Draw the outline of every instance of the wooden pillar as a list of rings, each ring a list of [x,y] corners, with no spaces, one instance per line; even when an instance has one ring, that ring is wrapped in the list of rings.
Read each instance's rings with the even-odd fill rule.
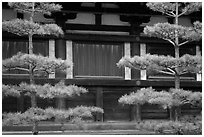
[[[197,73],[196,76],[196,80],[198,81],[202,81],[202,74],[201,73]],[[201,53],[200,48],[197,44],[196,49],[196,55],[199,55],[200,57]]]
[[[56,42],[55,50],[55,54],[56,58],[60,58],[64,60],[66,59],[66,41],[63,39],[57,39]],[[57,100],[57,108],[61,109],[65,109],[66,108],[65,99],[64,97],[58,97]],[[66,73],[63,73],[59,71],[56,71],[55,78],[59,78],[62,79],[66,78]]]
[[[57,39],[56,42],[55,50],[55,54],[56,58],[60,58],[64,60],[66,59],[66,41],[63,39]],[[66,78],[66,73],[63,73],[59,71],[56,71],[55,78]]]
[[[99,107],[103,109],[103,88],[101,87],[97,87],[96,92],[96,107]],[[100,121],[100,122],[104,121],[104,119],[103,114],[99,113],[97,113],[96,116],[96,121]]]
[[[51,58],[55,58],[55,40],[51,39],[49,41],[49,57]],[[53,74],[49,74],[49,78],[55,78],[55,73]]]
[[[130,117],[131,121],[133,121],[137,122],[141,121],[141,105],[137,104],[138,105],[133,105],[131,106],[131,110],[130,114],[132,115],[130,115],[131,119]]]
[[[66,41],[66,59],[67,59],[73,62],[73,54],[72,45],[72,41]],[[73,66],[71,66],[71,67],[67,69],[66,79],[72,79],[73,77]]]
[[[140,45],[140,56],[144,56],[146,53],[146,44],[142,43]],[[140,79],[143,80],[147,80],[146,71],[147,70],[141,70],[140,73]]]
[[[131,43],[125,43],[124,46],[124,53],[125,55],[123,56],[130,57],[131,57],[130,44]],[[131,69],[127,67],[125,67],[125,80],[131,80]]]

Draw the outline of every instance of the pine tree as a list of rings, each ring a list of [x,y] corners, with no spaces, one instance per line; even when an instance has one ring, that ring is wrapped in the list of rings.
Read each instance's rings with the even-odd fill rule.
[[[127,57],[123,57],[117,64],[120,68],[122,66],[127,67],[139,70],[147,70],[147,72],[152,72],[152,71],[170,75],[174,76],[175,80],[175,89],[173,94],[182,94],[180,88],[180,76],[189,73],[201,73],[202,61],[201,55],[192,56],[194,55],[185,54],[181,58],[179,52],[180,46],[193,41],[200,41],[202,38],[202,26],[201,22],[197,21],[193,23],[193,27],[186,27],[178,24],[178,20],[180,16],[189,14],[196,11],[199,11],[202,6],[202,3],[190,2],[185,3],[173,2],[155,2],[151,3],[146,3],[147,7],[148,7],[154,11],[158,11],[171,17],[175,20],[174,24],[164,23],[158,23],[151,26],[146,26],[144,29],[144,34],[150,37],[160,38],[169,42],[174,46],[175,52],[175,57],[169,56],[150,55],[150,54],[141,57],[139,56],[135,56],[131,58]],[[176,106],[176,108],[173,106],[171,107],[175,109],[175,120],[178,120],[179,110],[179,106]],[[173,120],[172,110],[170,116]]]
[[[22,113],[8,113],[3,115],[3,125],[14,124],[33,123],[32,134],[38,134],[38,121],[44,120],[52,118],[61,119],[62,123],[68,120],[72,120],[76,119],[80,120],[84,117],[91,117],[94,112],[104,113],[102,109],[95,107],[83,107],[83,106],[67,110],[60,110],[52,108],[42,109],[37,107],[37,101],[36,97],[47,98],[52,98],[62,96],[68,97],[88,92],[85,88],[78,87],[73,85],[67,86],[62,81],[53,86],[49,84],[39,85],[35,84],[34,76],[37,74],[40,75],[43,73],[51,74],[58,70],[64,71],[66,72],[68,68],[72,66],[72,62],[69,60],[65,60],[53,58],[45,57],[41,55],[37,55],[33,54],[33,35],[50,35],[59,36],[64,34],[61,28],[55,24],[43,24],[35,23],[33,19],[36,13],[39,13],[49,15],[53,12],[60,11],[62,5],[52,3],[44,2],[8,2],[9,6],[22,13],[28,13],[30,16],[30,20],[16,19],[9,21],[4,21],[2,24],[2,30],[21,36],[28,36],[29,45],[29,49],[28,54],[20,53],[2,61],[3,71],[14,70],[21,70],[26,72],[29,76],[29,84],[25,83],[21,83],[20,85],[3,85],[2,88],[3,93],[3,97],[8,96],[19,96],[23,94],[31,97],[31,108],[26,111]],[[61,116],[61,118],[58,117]]]

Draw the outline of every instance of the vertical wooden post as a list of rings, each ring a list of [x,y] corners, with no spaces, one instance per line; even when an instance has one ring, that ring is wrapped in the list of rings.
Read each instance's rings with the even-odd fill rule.
[[[146,53],[146,44],[140,44],[140,56],[144,56]],[[140,79],[143,80],[147,80],[146,71],[147,70],[141,70],[140,73]]]
[[[51,39],[49,41],[49,57],[51,58],[55,58],[55,40]],[[49,78],[55,78],[55,73],[53,74],[49,74]]]
[[[133,121],[137,122],[141,121],[141,106],[138,104],[134,105],[132,105],[131,108],[131,121]]]
[[[197,73],[196,76],[196,80],[198,81],[202,81],[202,74],[201,73]],[[196,55],[199,55],[200,57],[201,53],[200,48],[197,44],[196,49]]]
[[[66,41],[66,59],[68,59],[72,61],[73,63],[73,54],[72,45],[72,41]],[[66,79],[72,79],[73,77],[73,66],[70,66],[72,67],[67,69]]]
[[[66,41],[63,39],[57,39],[56,42],[55,50],[55,54],[56,58],[60,58],[64,60],[66,59]],[[57,107],[60,109],[64,109],[66,108],[65,99],[64,97],[58,97],[57,100]],[[59,78],[63,79],[61,78],[66,78],[66,74],[61,72],[56,71],[55,78]]]
[[[55,54],[56,58],[60,58],[64,60],[66,59],[66,41],[63,39],[56,39]],[[56,71],[55,78],[66,78],[66,74],[61,72],[62,71]]]
[[[96,92],[96,107],[99,107],[103,109],[103,88],[101,87],[97,87]],[[99,113],[97,113],[96,116],[96,121],[100,121],[100,122],[104,121],[103,114]]]
[[[123,56],[130,57],[131,56],[130,45],[130,43],[125,43],[124,46],[124,53],[125,55]],[[125,80],[131,80],[131,69],[127,67],[125,67]]]
[[[130,114],[131,118],[130,120],[136,122],[137,122],[141,121],[141,105],[138,104],[134,105],[136,104],[132,105],[131,106],[131,112],[130,110],[131,116]],[[139,90],[138,89],[138,87],[136,87],[132,90],[135,91]]]

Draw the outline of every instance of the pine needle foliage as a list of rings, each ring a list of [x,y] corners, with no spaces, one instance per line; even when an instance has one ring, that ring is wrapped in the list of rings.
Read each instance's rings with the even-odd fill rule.
[[[65,71],[72,66],[72,64],[71,60],[63,60],[59,58],[52,58],[41,56],[43,55],[30,54],[20,53],[19,51],[19,53],[15,55],[10,58],[6,59],[2,61],[3,68],[2,69],[3,71],[12,70],[21,70],[27,72],[28,74],[32,73],[33,74],[41,74],[42,72],[46,72],[47,74],[51,74],[55,72],[55,70]],[[32,67],[32,72],[30,72],[29,68],[30,64]]]
[[[146,103],[162,106],[161,107],[164,109],[175,107],[179,107],[186,104],[190,104],[193,106],[200,107],[202,103],[202,94],[199,92],[194,92],[187,90],[171,88],[169,91],[157,91],[155,90],[151,87],[147,88],[142,88],[138,90],[135,92],[130,93],[129,95],[127,94],[119,98],[119,103],[131,105],[135,105],[137,104],[142,105]]]
[[[170,56],[156,55],[145,54],[147,55],[141,56],[135,56],[131,58],[132,57],[124,57],[117,63],[118,67],[128,67],[133,69],[142,70],[146,70],[150,72],[152,71],[165,74],[172,75],[174,76],[176,74],[181,75],[189,73],[201,73],[202,67],[202,57],[199,55],[194,56],[192,55],[186,54],[181,57],[177,59],[177,58]]]
[[[96,107],[78,106],[74,108],[70,108],[67,110],[63,110],[50,107],[45,109],[37,108],[30,108],[26,111],[23,113],[18,112],[16,113],[3,113],[3,122],[2,120],[3,126],[16,125],[26,125],[31,124],[35,121],[37,121],[39,122],[43,120],[55,119],[55,121],[57,121],[61,123],[69,122],[70,123],[83,122],[84,118],[91,118],[97,113],[104,113],[103,110],[103,109]],[[80,120],[80,121],[77,120],[81,119]]]

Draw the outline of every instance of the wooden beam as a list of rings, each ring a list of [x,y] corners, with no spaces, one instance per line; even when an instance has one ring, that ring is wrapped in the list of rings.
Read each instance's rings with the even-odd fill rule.
[[[158,87],[165,88],[174,87],[174,81],[172,80],[156,79],[158,80],[127,80],[129,81],[122,79],[93,79],[81,78],[79,79],[67,79],[65,80],[65,84],[68,85],[73,84],[81,86],[101,86],[106,87],[110,86],[131,87],[147,87],[151,86],[154,87]],[[29,82],[29,77],[25,78],[17,77],[12,77],[10,76],[9,78],[3,75],[2,78],[2,83],[5,84],[19,84],[22,82],[30,83]],[[185,81],[181,80],[181,87],[184,88],[192,88],[201,89],[202,87],[202,81],[188,80]],[[61,79],[62,78],[48,79],[36,78],[35,81],[36,84],[42,84],[47,83],[54,84],[58,83]]]
[[[124,32],[128,32],[130,31],[130,27],[128,26],[124,26],[108,25],[104,25],[96,24],[98,25],[84,24],[70,24],[68,23],[64,26],[66,26],[65,29],[68,30],[85,30],[100,31],[117,31],[122,32],[120,31]],[[98,18],[101,16],[96,17]],[[99,20],[98,23],[100,23],[99,21],[101,20]]]
[[[88,41],[86,40],[95,41],[101,41],[118,42],[129,42],[146,43],[153,43],[162,44],[169,43],[169,42],[157,38],[153,38],[147,37],[143,35],[140,35],[139,39],[136,38],[139,36],[133,35],[111,35],[93,34],[80,34],[66,33],[63,37],[47,36],[49,35],[44,36],[38,35],[34,35],[33,38],[35,40],[47,40],[52,39],[59,40],[57,39],[74,40],[83,40]],[[18,39],[27,40],[27,37],[25,36],[20,36],[10,33],[3,31],[2,34],[2,40],[11,40]],[[198,41],[200,42],[192,42],[189,44],[194,45],[201,45],[202,43],[202,41]],[[122,31],[121,29],[120,31]]]
[[[101,35],[97,34],[99,35],[95,34],[77,34],[69,33],[65,35],[64,38],[67,39],[71,40],[75,41],[73,40],[77,40],[88,41],[86,40],[94,41],[113,42],[131,42],[135,41],[138,42],[136,38],[136,36],[122,35],[105,35],[99,34]]]

